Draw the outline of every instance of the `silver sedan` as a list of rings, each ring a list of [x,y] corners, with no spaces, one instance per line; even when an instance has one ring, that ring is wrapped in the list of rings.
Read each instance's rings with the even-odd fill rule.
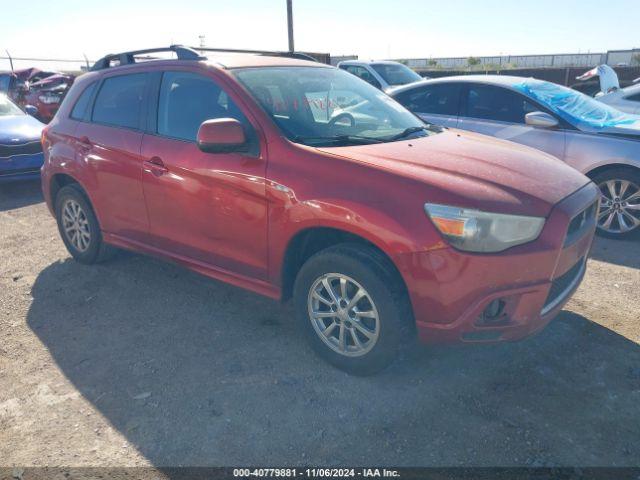
[[[389,94],[428,123],[468,130],[527,145],[559,158],[588,176],[599,186],[602,195],[598,220],[598,231],[601,235],[618,238],[640,232],[640,116],[623,113],[574,90],[548,82],[530,78],[496,75],[448,76],[394,89]]]

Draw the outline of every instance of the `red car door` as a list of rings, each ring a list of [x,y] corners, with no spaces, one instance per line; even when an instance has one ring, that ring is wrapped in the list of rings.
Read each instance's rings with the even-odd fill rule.
[[[78,123],[74,136],[76,154],[87,167],[83,169],[87,177],[85,181],[91,192],[91,198],[103,230],[108,233],[136,241],[147,242],[149,226],[142,186],[142,159],[141,154],[143,109],[149,73],[109,76],[99,85],[94,105],[86,115],[85,120]]]
[[[257,132],[237,104],[212,77],[185,71],[165,71],[157,82],[158,94],[152,96],[159,101],[151,107],[151,133],[145,134],[142,146],[144,162],[143,184],[150,224],[150,231],[153,245],[172,255],[238,274],[263,279],[267,277],[267,201],[265,195],[266,162],[264,152],[260,148]],[[242,122],[251,146],[251,153],[204,153],[198,147],[195,141],[198,128],[205,119],[233,117]]]

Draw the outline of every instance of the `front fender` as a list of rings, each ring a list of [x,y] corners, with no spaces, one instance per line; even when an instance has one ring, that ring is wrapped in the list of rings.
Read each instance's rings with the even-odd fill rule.
[[[340,200],[339,204],[330,199],[303,200],[283,207],[275,207],[270,210],[269,248],[269,275],[272,283],[280,283],[286,252],[294,238],[301,233],[316,228],[330,228],[357,236],[373,244],[393,260],[402,254],[444,247],[439,236],[418,204],[414,212],[399,212],[395,215],[374,206]],[[409,220],[410,215],[415,218]]]

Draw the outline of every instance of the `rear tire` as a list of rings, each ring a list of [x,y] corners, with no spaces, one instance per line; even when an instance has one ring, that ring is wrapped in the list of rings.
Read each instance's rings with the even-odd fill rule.
[[[402,346],[410,342],[413,322],[412,311],[401,280],[387,259],[373,248],[354,244],[342,244],[323,250],[309,258],[299,271],[294,286],[294,300],[297,320],[305,336],[312,347],[322,358],[338,368],[355,375],[369,375],[384,369],[393,362]]]
[[[601,191],[601,202],[598,217],[598,223],[597,234],[603,237],[615,239],[626,239],[634,237],[640,233],[640,170],[627,167],[613,167],[595,175],[592,179]]]
[[[74,259],[83,264],[92,264],[104,261],[112,257],[115,252],[114,248],[104,243],[102,237],[100,228],[97,218],[89,201],[81,187],[75,183],[62,187],[56,196],[55,203],[56,218],[60,234],[67,249]]]

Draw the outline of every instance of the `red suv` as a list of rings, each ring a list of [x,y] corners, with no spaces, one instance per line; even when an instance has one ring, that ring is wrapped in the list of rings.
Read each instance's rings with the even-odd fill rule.
[[[563,306],[582,279],[595,227],[598,190],[586,177],[552,157],[530,148],[476,134],[426,125],[388,96],[351,74],[329,66],[296,59],[250,55],[229,55],[217,63],[183,47],[170,47],[178,59],[141,61],[157,50],[132,52],[106,57],[75,82],[43,136],[45,159],[42,177],[45,198],[71,256],[83,263],[97,263],[118,247],[163,257],[203,274],[276,299],[293,298],[299,323],[314,349],[329,362],[352,373],[367,374],[385,367],[416,333],[422,342],[487,342],[520,339],[541,329]]]

